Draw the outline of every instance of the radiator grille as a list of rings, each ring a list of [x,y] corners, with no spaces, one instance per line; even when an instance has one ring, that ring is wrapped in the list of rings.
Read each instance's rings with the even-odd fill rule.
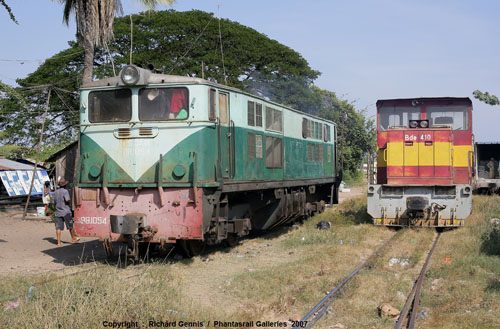
[[[141,127],[139,130],[139,136],[152,136],[153,134],[153,128],[149,127]]]
[[[118,137],[130,137],[131,133],[129,128],[118,128],[118,132],[117,133]]]

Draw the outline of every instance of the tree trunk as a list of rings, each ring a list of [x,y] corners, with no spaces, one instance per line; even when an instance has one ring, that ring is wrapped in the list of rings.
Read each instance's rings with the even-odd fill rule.
[[[83,36],[84,59],[84,64],[82,80],[82,84],[84,85],[91,82],[93,79],[93,73],[94,51],[94,44],[90,38],[88,33],[84,35]]]

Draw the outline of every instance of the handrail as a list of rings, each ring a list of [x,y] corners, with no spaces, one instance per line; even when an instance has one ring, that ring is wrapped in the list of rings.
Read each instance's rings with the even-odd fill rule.
[[[229,126],[230,134],[230,152],[229,156],[230,168],[230,172],[229,176],[230,178],[234,178],[235,172],[235,124],[233,120],[230,120]]]

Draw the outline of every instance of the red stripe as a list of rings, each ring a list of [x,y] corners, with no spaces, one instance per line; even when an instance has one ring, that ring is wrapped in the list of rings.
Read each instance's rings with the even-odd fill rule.
[[[472,145],[472,135],[471,131],[454,131],[453,141],[454,145]]]
[[[428,178],[424,179],[420,178],[414,178],[408,177],[406,178],[402,177],[398,177],[400,178],[388,178],[387,183],[389,185],[453,185],[453,183],[451,179],[443,178]]]
[[[379,149],[385,148],[387,143],[387,132],[383,131],[380,131],[377,135],[377,145]]]
[[[451,177],[451,167],[447,166],[404,166],[400,167],[392,166],[387,166],[388,173],[388,177]]]
[[[378,132],[377,139],[378,148],[385,148],[388,141],[389,142],[403,142],[405,135],[413,135],[419,137],[423,135],[431,134],[431,140],[438,142],[450,142],[452,141],[454,145],[472,145],[472,133],[469,131],[448,130],[436,129],[428,128],[430,129],[401,129]]]
[[[398,184],[402,182],[409,184],[467,184],[470,182],[469,175],[469,169],[466,167],[456,167],[452,168],[447,166],[390,166],[386,168],[382,167],[378,167],[377,178],[383,179],[383,181],[389,184]]]

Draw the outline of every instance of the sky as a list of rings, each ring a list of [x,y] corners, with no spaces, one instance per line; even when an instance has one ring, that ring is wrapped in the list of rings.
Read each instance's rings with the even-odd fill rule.
[[[500,95],[500,21],[498,17],[500,1],[490,0],[423,0],[415,1],[393,0],[311,0],[307,1],[285,0],[178,0],[171,8],[163,5],[157,9],[172,8],[179,11],[196,9],[214,13],[218,16],[246,25],[295,50],[305,58],[313,69],[320,71],[321,75],[314,83],[320,87],[334,92],[353,103],[359,109],[365,110],[367,117],[374,118],[376,101],[380,99],[418,97],[469,97],[474,101],[473,125],[476,142],[500,141],[500,106],[492,107],[473,99],[472,92],[477,89]],[[75,30],[74,21],[67,27],[62,21],[62,6],[58,0],[7,0],[17,18],[19,26],[10,21],[6,12],[0,7],[0,80],[15,86],[15,79],[24,77],[35,70],[45,59],[68,47],[67,41],[74,40]],[[145,11],[144,7],[134,0],[122,0],[125,14]]]

